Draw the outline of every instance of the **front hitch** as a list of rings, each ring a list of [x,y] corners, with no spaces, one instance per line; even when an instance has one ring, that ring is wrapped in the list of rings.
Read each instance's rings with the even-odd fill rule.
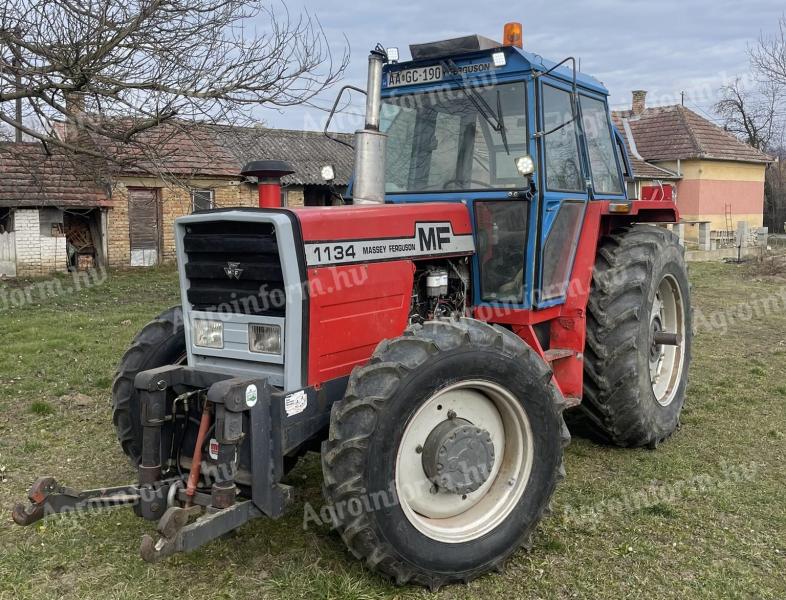
[[[278,519],[292,500],[292,487],[281,483],[284,452],[296,449],[327,425],[330,403],[317,403],[316,390],[310,389],[312,410],[321,405],[324,410],[314,416],[303,410],[293,418],[284,411],[284,392],[274,395],[266,379],[243,378],[205,372],[182,366],[168,366],[139,373],[134,381],[140,400],[140,415],[143,428],[138,484],[81,491],[62,486],[52,477],[40,477],[28,491],[29,504],[15,504],[12,513],[13,522],[24,527],[51,515],[131,505],[138,516],[158,522],[159,539],[144,536],[140,550],[144,561],[156,562],[176,552],[189,552],[263,515]],[[180,394],[196,393],[204,403],[199,433],[195,441],[190,472],[178,477],[167,477],[172,471],[161,455],[162,427],[167,420],[167,402],[172,392]],[[243,442],[248,444],[251,483],[244,499],[240,497],[235,477],[238,466],[239,445]],[[201,449],[208,442],[217,447],[210,470],[206,469]],[[212,427],[213,440],[208,440],[208,426]]]

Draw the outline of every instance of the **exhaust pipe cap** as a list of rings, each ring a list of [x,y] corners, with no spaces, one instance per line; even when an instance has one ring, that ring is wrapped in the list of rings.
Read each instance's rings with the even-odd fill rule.
[[[241,175],[248,177],[252,176],[260,178],[279,178],[294,173],[294,169],[289,162],[281,160],[259,160],[253,161],[246,164],[241,171]]]

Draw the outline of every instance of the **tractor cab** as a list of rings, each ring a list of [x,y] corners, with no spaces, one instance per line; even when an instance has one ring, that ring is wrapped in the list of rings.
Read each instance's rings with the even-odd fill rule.
[[[386,135],[384,186],[386,202],[400,203],[447,201],[467,204],[476,234],[475,305],[503,303],[522,308],[543,307],[563,303],[588,202],[602,200],[629,207],[624,176],[630,172],[624,146],[612,126],[607,105],[608,90],[597,80],[577,72],[573,57],[556,64],[522,49],[520,24],[507,24],[503,44],[478,35],[410,46],[412,61],[396,62],[398,50],[388,51],[388,63],[383,67],[379,130]]]

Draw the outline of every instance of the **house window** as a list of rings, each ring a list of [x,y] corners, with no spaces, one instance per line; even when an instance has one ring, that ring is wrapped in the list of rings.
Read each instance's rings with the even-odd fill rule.
[[[210,210],[214,208],[214,190],[208,189],[196,189],[191,192],[192,200],[192,208],[193,212],[199,211]]]

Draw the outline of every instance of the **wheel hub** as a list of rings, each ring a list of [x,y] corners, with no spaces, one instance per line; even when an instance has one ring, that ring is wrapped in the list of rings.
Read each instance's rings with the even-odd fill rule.
[[[662,329],[660,316],[656,316],[652,321],[651,332],[650,362],[657,367],[657,363],[662,353],[664,347],[656,342],[656,336]]]
[[[423,447],[422,466],[429,479],[440,489],[458,495],[468,494],[478,489],[488,480],[494,465],[494,446],[489,432],[464,419],[453,416],[439,423],[430,433]]]
[[[674,399],[680,383],[685,353],[683,341],[685,337],[685,317],[682,294],[678,283],[672,275],[667,274],[659,283],[653,304],[650,319],[650,331],[649,364],[650,378],[653,392],[658,403],[667,407]]]

